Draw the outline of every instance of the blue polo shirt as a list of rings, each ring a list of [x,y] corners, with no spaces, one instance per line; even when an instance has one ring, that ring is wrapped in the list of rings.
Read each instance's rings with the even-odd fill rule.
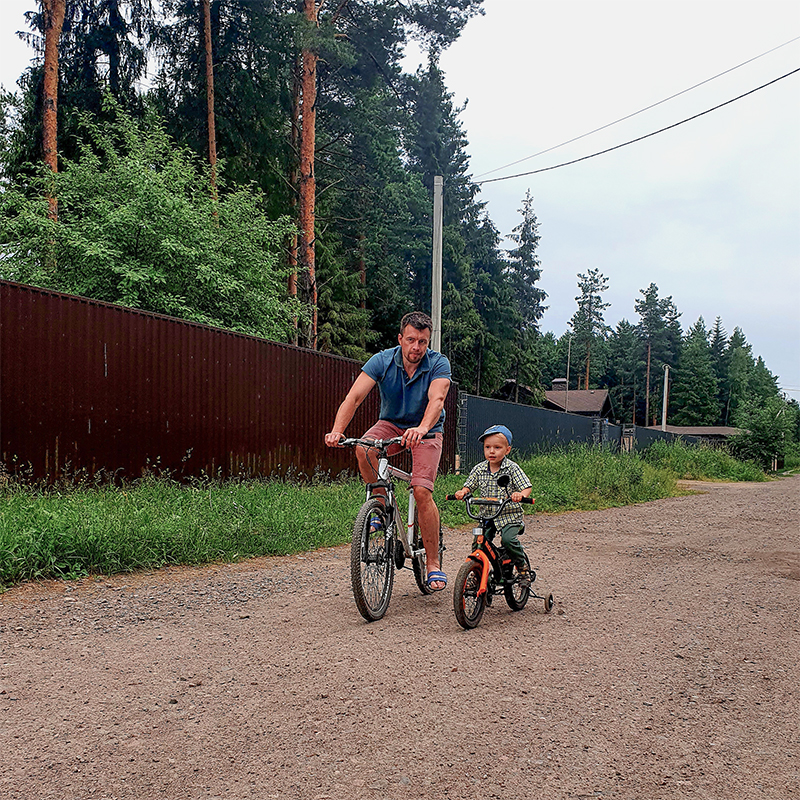
[[[362,370],[379,385],[381,401],[380,419],[389,421],[402,429],[418,426],[422,420],[428,404],[428,391],[432,381],[441,378],[451,380],[451,368],[448,358],[438,352],[430,350],[426,352],[412,378],[409,378],[403,366],[401,349],[399,345],[376,353],[363,365]],[[432,433],[442,432],[445,413],[443,408],[438,423],[431,428]]]

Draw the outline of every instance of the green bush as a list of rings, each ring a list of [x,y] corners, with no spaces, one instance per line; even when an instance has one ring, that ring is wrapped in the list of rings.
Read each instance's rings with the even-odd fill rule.
[[[215,201],[204,166],[189,150],[174,144],[155,117],[136,122],[107,97],[107,109],[114,121],[101,124],[88,115],[83,118],[84,140],[77,160],[64,159],[63,169],[55,176],[43,166],[32,188],[15,184],[0,193],[0,277],[279,340],[286,340],[301,309],[284,295],[289,268],[285,263],[282,243],[294,229],[287,219],[270,220],[265,213],[266,199],[253,185],[222,191]],[[58,221],[48,217],[47,191],[54,191],[58,199]]]

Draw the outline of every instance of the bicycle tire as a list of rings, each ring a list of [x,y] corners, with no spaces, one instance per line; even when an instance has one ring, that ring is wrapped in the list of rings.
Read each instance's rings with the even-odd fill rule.
[[[394,575],[393,552],[394,537],[388,530],[388,521],[385,508],[382,502],[374,497],[364,503],[359,511],[354,524],[351,546],[351,580],[353,593],[357,608],[366,621],[374,621],[382,618],[387,611],[391,597]],[[383,530],[370,534],[370,518],[377,510],[383,521]]]
[[[479,596],[477,592],[480,585],[483,565],[470,559],[463,564],[459,570],[454,584],[453,599],[454,610],[457,621],[465,629],[475,628],[480,622],[486,607],[486,593]]]
[[[412,565],[416,583],[422,594],[428,595],[434,593],[432,589],[428,587],[426,582],[427,578],[426,556],[422,554],[412,558]],[[416,550],[424,547],[424,546],[419,526],[417,513],[415,509],[414,528],[412,541],[413,549]],[[444,548],[443,543],[443,535],[440,523],[439,530],[439,550],[438,554],[439,558],[440,569],[442,569]]]
[[[506,601],[510,609],[514,611],[518,611],[523,609],[527,603],[531,593],[531,587],[521,587],[515,577],[513,583],[506,583],[503,588]],[[531,570],[530,563],[526,553],[525,558],[526,565],[532,578],[534,574]],[[514,570],[516,574],[516,566]]]

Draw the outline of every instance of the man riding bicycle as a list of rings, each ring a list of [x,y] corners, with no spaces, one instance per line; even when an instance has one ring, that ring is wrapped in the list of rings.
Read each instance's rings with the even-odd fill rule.
[[[368,360],[339,408],[331,431],[325,437],[326,446],[337,447],[355,412],[377,383],[381,398],[380,420],[364,434],[364,438],[381,439],[402,436],[402,445],[412,450],[412,480],[418,510],[420,530],[426,551],[427,585],[431,591],[443,590],[448,582],[439,562],[439,512],[433,500],[432,492],[442,450],[442,433],[445,414],[443,406],[451,383],[450,361],[442,354],[428,349],[433,325],[431,318],[422,312],[411,312],[401,319],[398,346],[381,351]],[[360,474],[366,483],[372,483],[377,473],[376,452],[357,449],[357,455]],[[422,439],[427,433],[435,433],[434,439]],[[402,448],[398,444],[392,451],[397,452]]]

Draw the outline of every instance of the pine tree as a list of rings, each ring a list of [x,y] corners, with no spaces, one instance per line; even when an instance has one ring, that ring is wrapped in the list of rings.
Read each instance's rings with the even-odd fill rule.
[[[708,335],[703,318],[701,316],[688,333],[683,343],[670,397],[670,420],[674,425],[693,426],[703,426],[714,425],[719,415],[717,378],[715,374]]]
[[[635,326],[623,318],[617,325],[608,342],[609,349],[608,364],[604,384],[608,388],[615,414],[621,421],[635,423],[634,405],[636,396],[637,379],[643,372],[644,363],[642,345]]]
[[[724,417],[724,424],[729,425],[735,420],[740,409],[744,407],[748,399],[748,393],[751,376],[755,365],[752,355],[752,347],[747,341],[743,332],[739,327],[735,327],[733,333],[728,341],[725,356],[727,367],[725,382],[727,401]]]
[[[569,324],[573,331],[575,340],[573,345],[578,347],[585,355],[584,389],[589,390],[592,353],[593,346],[598,342],[605,339],[606,334],[611,329],[604,323],[604,312],[611,304],[602,302],[602,293],[608,289],[608,279],[600,273],[599,269],[590,269],[587,274],[578,274],[578,284],[581,294],[575,298],[578,304],[578,309],[571,319]]]
[[[660,376],[664,365],[675,367],[681,340],[680,315],[672,301],[672,297],[658,298],[658,287],[652,282],[647,289],[640,290],[643,299],[635,301],[634,308],[640,319],[637,329],[644,344],[646,355],[644,382],[644,415],[645,425],[650,424],[650,398],[653,391],[654,376]]]

